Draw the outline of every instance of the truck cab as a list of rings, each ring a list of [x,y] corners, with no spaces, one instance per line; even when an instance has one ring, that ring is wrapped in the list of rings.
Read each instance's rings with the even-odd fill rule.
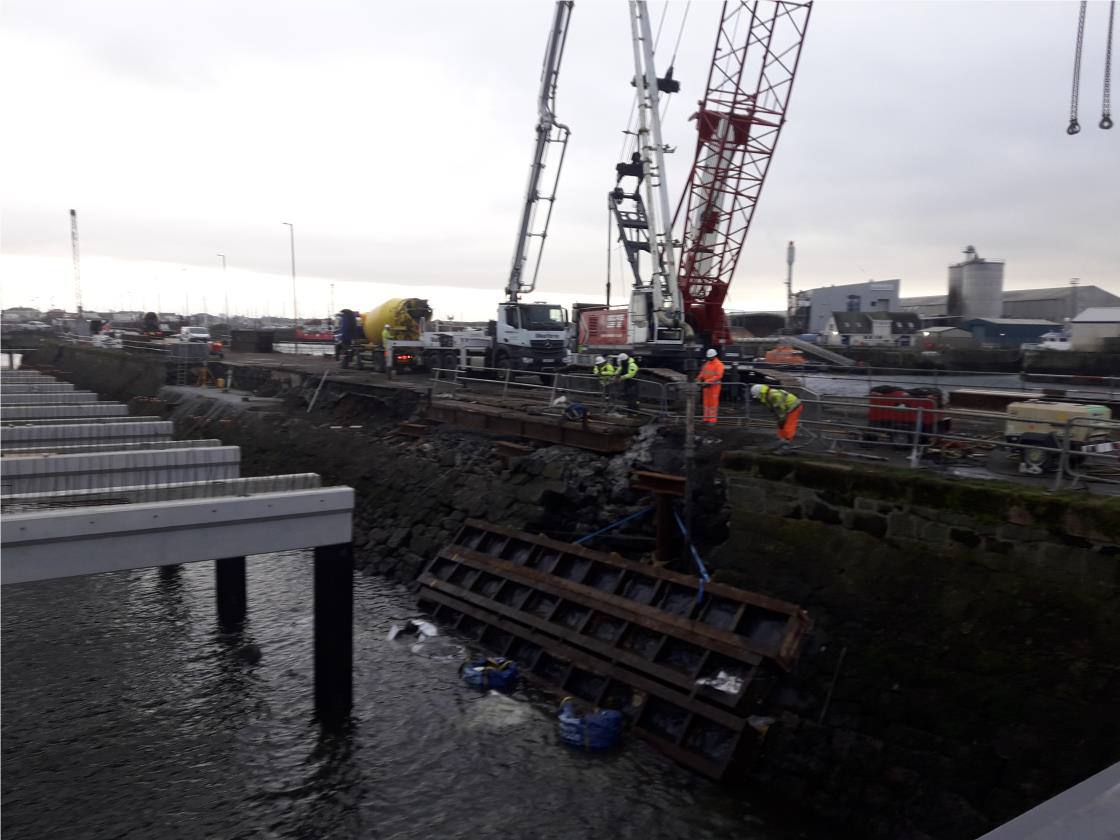
[[[548,372],[558,369],[565,364],[569,321],[567,312],[563,307],[542,302],[507,302],[499,305],[498,316],[494,326],[494,343],[491,367]]]

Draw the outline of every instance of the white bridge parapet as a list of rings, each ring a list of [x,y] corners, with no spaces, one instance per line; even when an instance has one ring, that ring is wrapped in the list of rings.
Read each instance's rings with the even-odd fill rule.
[[[323,489],[260,494],[253,496],[184,500],[6,515],[0,525],[3,554],[0,560],[0,584],[12,584],[82,575],[349,543],[354,495],[352,487],[332,487]]]

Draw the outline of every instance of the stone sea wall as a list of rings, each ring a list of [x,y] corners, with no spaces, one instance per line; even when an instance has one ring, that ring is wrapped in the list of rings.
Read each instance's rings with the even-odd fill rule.
[[[1054,495],[1002,482],[962,482],[878,467],[795,460],[743,452],[723,456],[730,537],[709,561],[717,579],[800,603],[817,621],[811,646],[781,692],[752,779],[863,837],[972,838],[1120,759],[1120,600],[1120,501],[1085,495]]]
[[[161,358],[125,353],[118,349],[107,349],[43,339],[34,354],[29,354],[25,362],[48,372],[56,370],[61,378],[74,384],[77,388],[94,391],[104,399],[126,402],[136,396],[155,396],[166,383],[166,367]]]

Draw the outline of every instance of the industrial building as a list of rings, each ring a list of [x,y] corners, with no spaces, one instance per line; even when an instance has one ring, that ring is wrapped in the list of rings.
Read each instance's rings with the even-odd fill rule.
[[[1120,307],[1120,297],[1094,285],[1082,286],[1067,286],[1049,288],[1003,291],[1001,317],[1021,319],[1047,320],[1061,323],[1071,318],[1083,309],[1099,307]],[[904,298],[899,301],[899,309],[916,313],[924,319],[948,318],[948,295],[932,295]]]
[[[824,287],[798,292],[795,297],[794,313],[791,322],[792,331],[796,333],[824,333],[833,312],[881,313],[899,310],[899,291],[901,280],[895,279]]]
[[[1083,311],[1072,320],[1070,325],[1072,350],[1081,351],[1093,351],[1120,352],[1120,307],[1102,307],[1098,308],[1089,308]]]
[[[1060,324],[1050,321],[1026,319],[992,318],[972,318],[961,322],[960,328],[971,333],[976,343],[982,346],[993,346],[1011,348],[1018,348],[1025,343],[1038,343],[1042,335],[1060,328]]]
[[[976,342],[971,332],[952,326],[925,326],[914,337],[913,345],[923,350],[938,350],[969,347],[974,346]]]

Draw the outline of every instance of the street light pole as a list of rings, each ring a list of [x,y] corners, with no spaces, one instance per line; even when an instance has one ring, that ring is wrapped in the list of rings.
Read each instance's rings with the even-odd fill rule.
[[[229,323],[228,287],[226,279],[226,255],[219,253],[216,255],[221,258],[223,278],[223,286],[225,297],[225,308],[224,319],[228,326]]]
[[[290,231],[291,265],[293,304],[293,336],[295,343],[295,351],[298,355],[298,337],[296,337],[295,332],[298,328],[298,316],[296,286],[296,273],[294,243],[294,224],[282,221],[282,225],[288,226]]]

